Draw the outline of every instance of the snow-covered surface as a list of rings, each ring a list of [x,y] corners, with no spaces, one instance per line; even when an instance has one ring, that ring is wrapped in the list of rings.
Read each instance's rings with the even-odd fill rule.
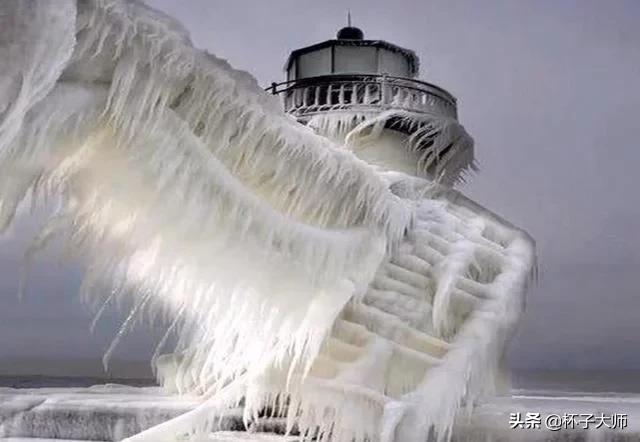
[[[61,439],[39,438],[34,438],[10,437],[8,438],[0,438],[0,442],[49,442],[53,441],[58,442],[90,442],[88,441],[84,441],[77,439]],[[104,442],[102,441],[91,441],[94,442]]]
[[[453,438],[461,442],[480,442],[493,441],[498,442],[523,441],[640,441],[640,394],[542,391],[516,390],[508,397],[495,397],[478,407],[469,419],[459,418]],[[510,413],[520,413],[524,421],[527,413],[539,414],[541,419],[541,427],[536,429],[510,428]],[[603,415],[607,417],[615,414],[626,414],[628,425],[624,428],[610,429],[592,420],[585,429],[584,420]],[[563,423],[560,431],[550,430],[545,423],[545,419],[551,415],[559,416],[569,422],[573,420],[576,427],[567,430]]]
[[[65,436],[59,431],[66,427],[68,437],[74,440],[118,440],[124,436],[117,427],[123,428],[122,421],[136,422],[128,424],[130,429],[134,427],[143,428],[152,423],[157,423],[195,407],[200,400],[169,396],[158,388],[129,387],[112,385],[83,388],[0,389],[1,442],[30,442],[54,440],[60,442]],[[464,418],[459,418],[454,430],[454,441],[492,441],[593,440],[604,441],[608,440],[631,441],[640,440],[640,395],[622,394],[538,391],[515,391],[511,397],[497,397],[479,406],[468,421]],[[551,414],[586,413],[597,414],[627,413],[629,428],[615,431],[593,428],[586,433],[579,429],[551,432],[544,429],[509,429],[509,415],[516,412],[525,413],[540,413],[542,417]],[[296,441],[295,437],[286,438],[262,432],[259,436],[229,427],[239,423],[228,420],[226,428],[196,440],[200,442],[227,441]],[[57,410],[56,421],[50,420],[52,410]]]
[[[133,434],[190,410],[200,402],[195,398],[170,396],[157,387],[131,387],[107,384],[84,388],[46,388],[24,389],[0,388],[0,436],[65,438],[72,439],[118,440]]]

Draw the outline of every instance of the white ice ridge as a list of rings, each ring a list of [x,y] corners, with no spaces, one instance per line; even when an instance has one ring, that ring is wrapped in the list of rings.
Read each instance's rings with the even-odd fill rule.
[[[0,209],[0,231],[9,226],[21,201],[48,200],[58,207],[27,255],[45,246],[51,237],[64,236],[88,265],[82,296],[98,306],[133,298],[135,304],[114,343],[147,314],[168,318],[179,341],[173,356],[161,358],[159,375],[173,392],[201,394],[204,403],[195,410],[137,436],[134,440],[163,441],[210,428],[229,409],[243,402],[247,424],[268,414],[286,420],[286,427],[306,439],[341,441],[424,441],[430,431],[445,439],[459,406],[493,389],[503,343],[518,313],[533,260],[533,245],[526,235],[450,189],[406,176],[384,177],[349,152],[290,119],[249,74],[232,69],[226,62],[194,48],[181,25],[136,1],[112,0],[55,1],[5,0],[0,4]]]

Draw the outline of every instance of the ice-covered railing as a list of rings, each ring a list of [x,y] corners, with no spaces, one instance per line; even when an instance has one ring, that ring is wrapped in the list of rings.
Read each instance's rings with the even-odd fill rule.
[[[457,119],[457,108],[456,99],[444,89],[424,81],[384,75],[359,75],[336,75],[318,76],[272,84],[267,90],[282,97],[285,111],[297,117],[303,117],[331,110],[368,111],[402,110],[419,113],[427,113]]]

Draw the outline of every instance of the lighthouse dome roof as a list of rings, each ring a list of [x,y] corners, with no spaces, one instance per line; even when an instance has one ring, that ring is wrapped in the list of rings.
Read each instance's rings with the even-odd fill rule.
[[[356,27],[348,26],[341,29],[337,32],[337,39],[342,40],[363,40],[364,34],[362,30]]]

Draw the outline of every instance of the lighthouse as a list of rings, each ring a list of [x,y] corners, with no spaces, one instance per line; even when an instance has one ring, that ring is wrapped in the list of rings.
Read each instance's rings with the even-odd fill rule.
[[[294,50],[289,56],[284,67],[286,81],[273,84],[267,89],[280,97],[285,111],[320,134],[329,138],[350,149],[362,159],[383,170],[393,170],[450,184],[463,179],[466,172],[474,168],[473,141],[458,121],[457,99],[443,88],[420,79],[420,60],[414,51],[383,40],[365,38],[364,32],[351,24],[349,18],[349,25],[339,30],[335,38]]]
[[[56,236],[66,237],[87,270],[83,285],[92,302],[105,308],[114,305],[130,306],[130,312],[105,355],[106,362],[119,339],[144,317],[165,319],[166,332],[152,359],[159,383],[185,399],[156,398],[99,388],[109,394],[87,404],[87,391],[41,392],[0,389],[0,436],[130,441],[189,440],[231,441],[413,442],[491,438],[500,426],[491,425],[485,438],[486,418],[470,430],[472,437],[457,437],[456,422],[498,389],[505,346],[524,305],[524,293],[535,258],[532,240],[524,233],[450,187],[472,164],[472,141],[457,120],[456,100],[442,89],[418,79],[420,65],[414,52],[383,41],[365,39],[363,31],[348,25],[332,40],[293,52],[286,63],[287,80],[270,88],[290,115],[285,114],[249,74],[190,44],[187,30],[167,16],[137,2],[4,2],[0,22],[12,25],[0,31],[0,52],[7,61],[0,71],[0,149],[0,227],[8,228],[25,202],[56,200],[56,208],[27,253],[27,258]],[[176,342],[170,354],[158,355],[167,340]],[[33,398],[55,403],[56,407],[33,407]],[[133,397],[134,408],[123,410],[122,404]],[[508,421],[493,411],[490,422]]]

